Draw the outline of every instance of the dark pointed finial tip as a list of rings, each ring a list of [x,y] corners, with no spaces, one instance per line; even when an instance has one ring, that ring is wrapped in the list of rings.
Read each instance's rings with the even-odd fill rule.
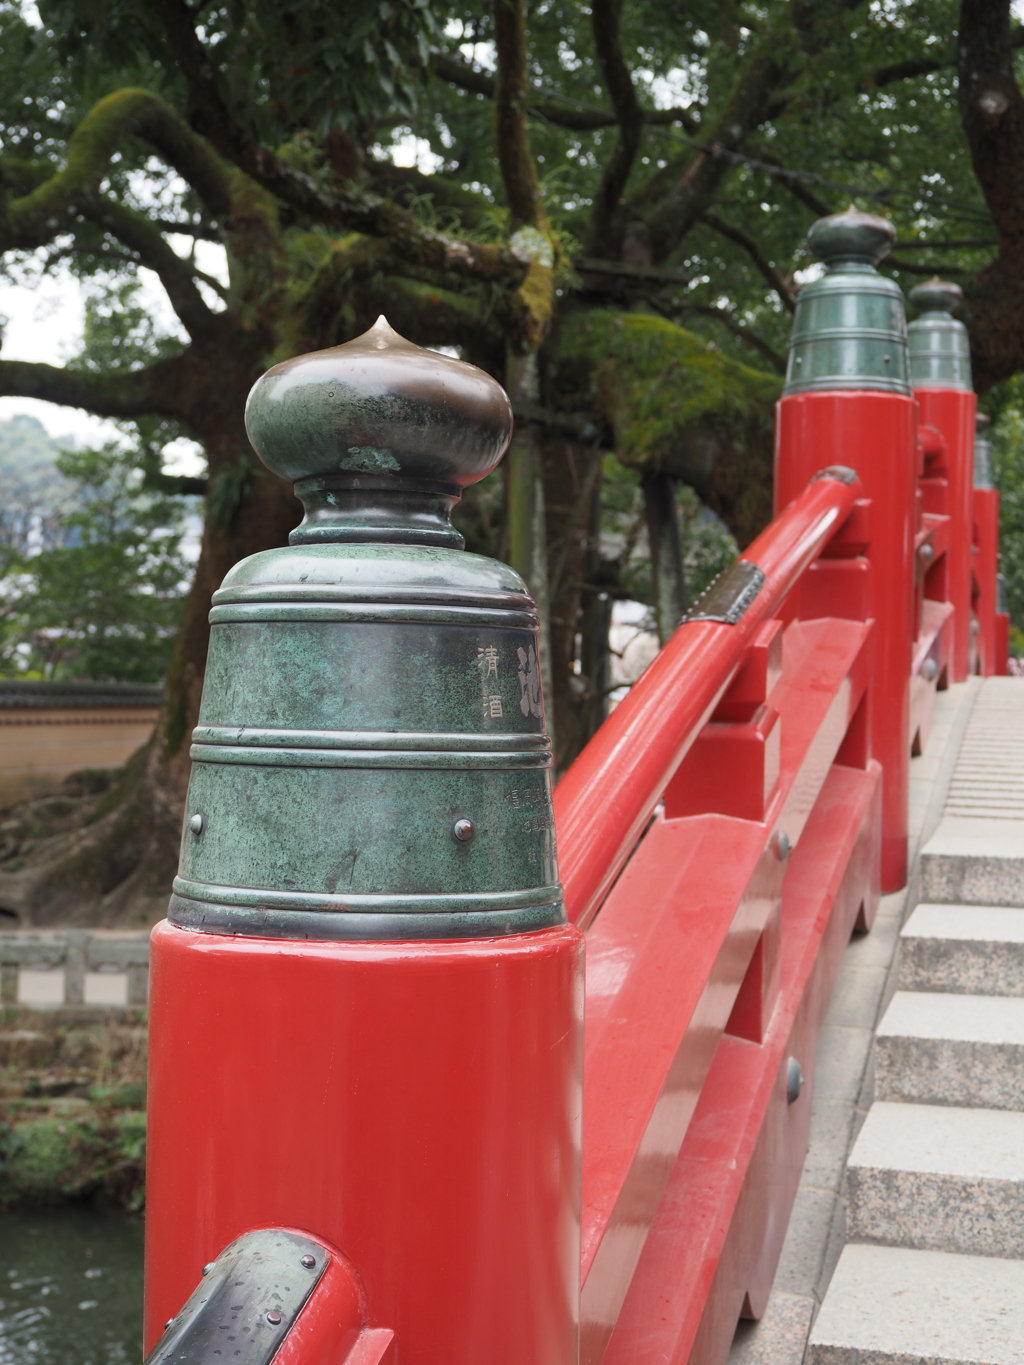
[[[851,205],[845,211],[817,220],[809,231],[808,242],[815,255],[831,268],[845,262],[875,265],[891,251],[895,240],[895,232],[891,223],[886,219],[876,215],[863,213]]]
[[[344,475],[398,476],[460,488],[482,479],[498,463],[512,436],[512,412],[506,393],[491,376],[474,366],[414,344],[395,331],[382,313],[366,333],[342,345],[296,357],[270,368],[254,385],[246,405],[246,430],[254,449],[268,467],[290,481]]]
[[[963,291],[959,285],[945,281],[936,276],[930,280],[917,285],[910,290],[908,297],[913,306],[923,313],[928,312],[952,313],[963,299]]]

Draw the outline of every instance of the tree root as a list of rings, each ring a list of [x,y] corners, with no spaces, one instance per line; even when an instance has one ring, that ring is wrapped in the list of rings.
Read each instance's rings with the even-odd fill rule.
[[[55,926],[147,928],[164,915],[177,862],[182,808],[176,794],[157,784],[156,771],[161,767],[155,739],[138,751],[123,768],[112,770],[87,769],[70,775],[55,792],[26,800],[0,813],[0,927],[40,928]]]

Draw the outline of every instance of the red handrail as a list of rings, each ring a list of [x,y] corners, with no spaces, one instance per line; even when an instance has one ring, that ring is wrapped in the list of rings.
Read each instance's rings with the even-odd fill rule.
[[[759,625],[772,616],[793,585],[850,515],[862,491],[859,479],[852,482],[825,472],[814,480],[750,545],[741,558],[760,567],[766,582],[736,625],[698,621],[683,624],[581,753],[555,789],[554,802],[559,864],[569,920],[583,927],[591,919],[631,851],[674,772],[734,676]]]

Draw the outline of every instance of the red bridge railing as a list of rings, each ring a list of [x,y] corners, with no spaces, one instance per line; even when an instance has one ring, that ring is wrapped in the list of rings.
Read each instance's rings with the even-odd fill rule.
[[[560,870],[569,918],[583,928],[588,924],[690,746],[744,660],[761,625],[772,616],[800,576],[851,514],[861,488],[855,477],[829,477],[826,471],[749,546],[739,563],[756,566],[764,581],[734,625],[701,619],[690,622],[672,638],[559,783],[555,795]]]
[[[866,620],[780,618],[821,554],[860,550],[856,526],[867,514],[859,480],[848,470],[827,470],[806,487],[697,607],[724,620],[686,621],[558,785],[555,800],[560,859],[570,917],[588,929],[584,1085],[581,1360],[585,1362],[722,1360],[741,1312],[759,1315],[765,1305],[807,1143],[816,1036],[843,950],[856,921],[869,925],[878,898],[879,766],[868,758],[867,731],[874,627]],[[868,559],[854,555],[859,571],[870,573]]]
[[[765,1310],[808,1144],[817,1039],[850,933],[870,928],[880,895],[906,884],[910,755],[927,744],[936,691],[975,672],[1004,672],[1007,622],[996,601],[998,493],[971,487],[974,394],[963,386],[911,394],[904,388],[789,392],[777,409],[776,519],[707,593],[559,783],[554,799],[559,864],[570,924],[498,938],[356,941],[249,937],[160,926],[153,932],[152,1189],[148,1212],[147,1335],[176,1360],[172,1312],[230,1300],[236,1265],[283,1276],[282,1307],[264,1310],[264,1278],[247,1290],[260,1333],[273,1326],[292,1365],[713,1365],[725,1362],[738,1318]]]

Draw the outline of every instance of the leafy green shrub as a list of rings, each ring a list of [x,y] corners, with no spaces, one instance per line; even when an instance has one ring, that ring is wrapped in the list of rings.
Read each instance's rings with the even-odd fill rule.
[[[140,1209],[144,1201],[146,1113],[128,1109],[115,1114],[96,1108],[65,1116],[50,1116],[0,1125],[0,1207],[23,1203],[54,1203],[83,1198],[100,1193],[132,1209]]]

